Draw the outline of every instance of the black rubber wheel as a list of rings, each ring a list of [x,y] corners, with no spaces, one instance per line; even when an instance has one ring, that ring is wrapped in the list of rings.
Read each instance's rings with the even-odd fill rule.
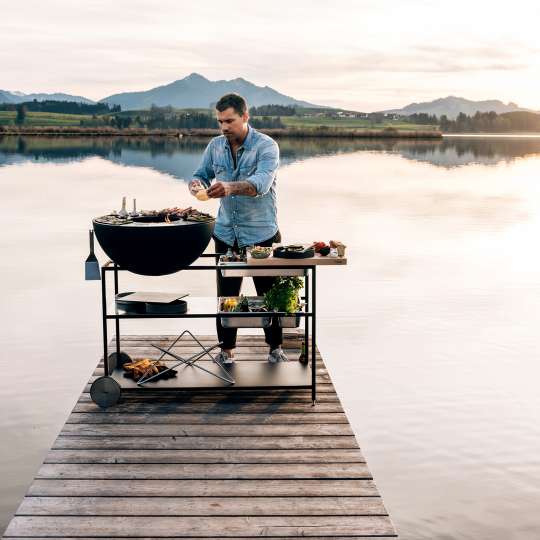
[[[122,368],[123,364],[128,363],[132,361],[131,357],[128,354],[121,351],[117,360],[117,353],[115,352],[111,353],[108,357],[109,361],[109,365],[115,365],[117,369],[118,368]]]
[[[112,377],[102,376],[95,380],[91,385],[90,392],[91,399],[101,408],[107,408],[118,403],[121,395],[121,387]]]

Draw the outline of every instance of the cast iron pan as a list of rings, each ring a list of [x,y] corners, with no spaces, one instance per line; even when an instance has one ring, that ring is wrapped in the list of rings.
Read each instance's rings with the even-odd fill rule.
[[[290,249],[290,246],[279,246],[273,250],[273,256],[278,258],[293,259],[299,259],[310,258],[315,256],[315,252],[313,247],[304,248],[303,250]]]

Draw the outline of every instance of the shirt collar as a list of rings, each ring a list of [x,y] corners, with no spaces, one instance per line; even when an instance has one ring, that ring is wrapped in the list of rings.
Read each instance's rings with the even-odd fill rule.
[[[248,132],[242,144],[239,148],[240,149],[241,148],[245,150],[249,150],[251,147],[254,141],[254,137],[255,137],[253,128],[248,124]],[[225,142],[230,148],[230,144],[229,141],[225,138]]]
[[[248,133],[242,145],[243,149],[249,150],[252,144],[253,144],[254,134],[254,130],[248,125]]]

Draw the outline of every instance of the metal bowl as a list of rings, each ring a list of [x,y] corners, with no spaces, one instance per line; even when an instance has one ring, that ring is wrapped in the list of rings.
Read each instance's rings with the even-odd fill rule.
[[[212,235],[215,221],[203,222],[193,222],[181,220],[169,223],[161,222],[134,222],[120,225],[102,223],[93,219],[93,226],[96,238],[107,256],[122,268],[137,274],[153,276],[167,275],[178,271],[192,264],[204,251],[208,245]]]

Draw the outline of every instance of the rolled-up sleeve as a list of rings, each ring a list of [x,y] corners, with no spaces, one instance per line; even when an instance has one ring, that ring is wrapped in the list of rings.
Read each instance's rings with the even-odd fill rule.
[[[277,170],[279,165],[279,146],[273,141],[271,141],[260,149],[257,161],[257,167],[253,174],[249,175],[245,180],[251,183],[256,188],[257,196],[265,195],[270,189],[275,179]]]
[[[200,180],[203,185],[207,188],[211,186],[211,180],[215,178],[212,157],[212,140],[207,146],[203,154],[201,162],[199,166],[193,174],[193,178]]]

